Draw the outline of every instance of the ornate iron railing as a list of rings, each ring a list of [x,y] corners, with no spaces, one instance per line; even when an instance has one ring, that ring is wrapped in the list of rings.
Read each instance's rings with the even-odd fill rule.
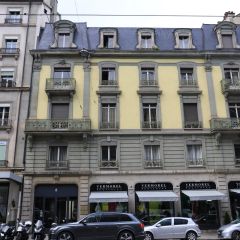
[[[101,83],[101,85],[108,86],[117,86],[118,84],[116,80],[102,80]]]
[[[144,121],[143,123],[142,121],[142,128],[145,129],[157,129],[161,128],[161,123],[158,121],[150,121],[152,122],[148,121]]]
[[[5,55],[13,54],[11,55],[19,54],[20,50],[19,48],[0,48],[0,54],[7,54]]]
[[[101,122],[100,124],[100,128],[103,129],[118,129],[119,126],[117,122]]]
[[[0,87],[5,88],[17,87],[16,86],[16,82],[12,80],[7,81],[3,80],[5,81],[0,81]]]
[[[6,129],[10,129],[12,126],[12,120],[10,119],[1,119],[0,122],[0,129],[2,130]]]
[[[145,160],[144,163],[144,167],[147,168],[157,168],[162,167],[162,163],[160,159],[156,159],[158,160]]]
[[[70,132],[79,131],[90,131],[91,129],[91,124],[90,119],[27,119],[26,122],[25,127],[25,131],[28,132],[32,132],[51,131],[72,131]]]
[[[152,80],[141,80],[141,86],[157,86],[157,81],[154,79],[150,79]]]
[[[222,92],[229,91],[234,91],[239,90],[240,92],[240,79],[224,79],[221,81],[222,91]]]
[[[46,164],[46,168],[57,169],[62,169],[60,168],[64,169],[67,169],[69,167],[68,164],[68,160],[62,160],[58,161],[48,160]]]
[[[22,22],[22,18],[16,18],[10,17],[6,17],[5,19],[5,23],[17,24],[21,24]]]
[[[202,158],[198,158],[200,159],[187,159],[187,165],[191,167],[192,166],[204,166],[204,159]]]
[[[227,130],[240,129],[240,119],[234,118],[214,118],[210,120],[210,124],[211,130]]]
[[[103,168],[117,168],[118,166],[118,161],[116,160],[102,160],[100,163],[100,167]]]
[[[184,124],[184,128],[202,128],[202,123],[199,121],[185,121]]]
[[[180,86],[184,87],[182,86],[191,87],[197,87],[197,82],[193,79],[190,80],[182,79],[180,81]]]
[[[76,86],[76,80],[73,78],[48,78],[46,81],[46,91],[54,90],[59,91],[57,90],[61,90],[68,91],[66,90],[73,91],[74,91]]]

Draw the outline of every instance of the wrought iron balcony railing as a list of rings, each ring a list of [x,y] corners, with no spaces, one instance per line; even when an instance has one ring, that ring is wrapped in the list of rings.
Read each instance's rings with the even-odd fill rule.
[[[9,129],[11,129],[12,125],[12,120],[10,119],[1,119],[0,122],[0,130]]]
[[[194,79],[190,79],[186,80],[187,79],[181,79],[180,82],[180,86],[183,87],[197,87],[198,86],[196,81]]]
[[[12,80],[8,80],[8,81],[3,80],[1,81],[0,82],[0,87],[3,88],[7,88],[16,87],[16,82]]]
[[[72,92],[75,91],[76,85],[76,80],[73,78],[48,78],[46,81],[46,91],[68,91]]]
[[[240,79],[224,79],[221,81],[222,91],[223,93],[227,92],[231,92],[240,91]]]
[[[185,121],[184,124],[184,128],[190,128],[193,129],[191,128],[199,129],[197,128],[202,128],[202,123],[199,121]]]
[[[155,159],[157,160],[145,160],[144,163],[144,167],[147,168],[157,168],[162,167],[162,163],[160,159]]]
[[[200,158],[196,159],[187,159],[187,165],[190,167],[204,166],[204,162],[205,163],[203,158]]]
[[[0,167],[8,167],[8,161],[6,160],[0,160]]]
[[[5,19],[5,23],[16,24],[21,24],[22,22],[22,18],[7,17]]]
[[[0,59],[3,57],[15,57],[16,61],[18,58],[20,53],[20,49],[18,48],[0,48]]]
[[[118,161],[116,160],[102,160],[100,163],[100,167],[103,168],[118,168]]]
[[[143,123],[142,121],[142,128],[145,129],[157,129],[161,128],[161,125],[159,121],[150,121],[152,122],[148,121],[144,121]]]
[[[108,86],[117,86],[118,84],[116,80],[102,80],[101,83],[101,85]]]
[[[100,129],[118,129],[119,128],[119,124],[116,122],[101,122],[100,125]]]
[[[240,119],[236,118],[214,118],[210,120],[210,126],[212,131],[221,131],[234,130],[239,129],[240,131]]]
[[[158,85],[156,80],[155,79],[151,79],[149,80],[141,80],[141,86],[157,86]]]
[[[91,124],[90,119],[27,119],[25,125],[25,131],[28,132],[35,132],[58,131],[67,132],[65,131],[74,132],[83,132],[90,131],[91,129]]]
[[[69,165],[68,167],[68,160],[62,160],[58,161],[48,160],[46,164],[46,168],[51,169],[68,169]]]

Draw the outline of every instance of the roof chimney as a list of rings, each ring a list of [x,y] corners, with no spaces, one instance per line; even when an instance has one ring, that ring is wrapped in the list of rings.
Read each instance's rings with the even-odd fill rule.
[[[223,20],[225,21],[234,22],[235,13],[232,11],[227,11],[229,12],[225,12]]]

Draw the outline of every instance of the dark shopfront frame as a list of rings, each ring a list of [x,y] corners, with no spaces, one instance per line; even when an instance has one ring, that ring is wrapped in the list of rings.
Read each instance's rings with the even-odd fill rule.
[[[239,219],[240,217],[240,181],[230,181],[228,184],[229,195],[230,201],[230,205],[232,217],[232,219]]]
[[[49,185],[44,184],[40,184],[35,187],[34,202],[33,221],[36,221],[38,219],[43,219],[44,223],[47,228],[51,227],[52,222],[60,223],[67,222],[72,222],[77,221],[78,203],[78,186],[74,184],[55,184]]]
[[[146,225],[153,224],[160,220],[162,218],[171,216],[175,216],[175,210],[174,203],[177,199],[177,194],[176,196],[173,192],[173,186],[171,183],[167,182],[159,182],[155,183],[137,183],[135,186],[135,210],[136,216],[142,220]],[[172,196],[168,199],[172,198],[172,201],[168,201],[164,199],[164,195],[167,196],[167,195],[171,195]],[[156,200],[158,199],[158,195],[163,195],[163,196],[162,200]],[[152,199],[148,198],[148,194],[147,193],[150,193],[151,191]],[[146,193],[146,197],[144,200],[144,197],[140,199],[142,194],[144,196],[144,193]],[[154,192],[156,195],[156,197],[154,197]],[[159,199],[161,199],[161,197],[159,196]]]
[[[9,195],[9,190],[10,184],[8,183],[0,183],[0,223],[5,223],[7,218],[8,201]]]
[[[205,190],[210,192],[212,191],[216,191],[216,184],[213,182],[184,182],[180,184],[181,198],[181,212],[183,217],[189,217],[193,218],[202,230],[212,229],[216,229],[218,228],[220,224],[219,209],[219,204],[218,200],[191,200],[189,196],[187,194],[186,196],[186,192],[196,191]],[[184,190],[185,194],[183,193]]]
[[[128,188],[127,184],[123,183],[114,183],[110,184],[106,183],[101,183],[103,184],[92,184],[90,188],[89,204],[90,206],[90,213],[95,212],[102,211],[106,211],[106,212],[110,211],[127,212],[128,212]],[[123,197],[121,200],[121,196]]]

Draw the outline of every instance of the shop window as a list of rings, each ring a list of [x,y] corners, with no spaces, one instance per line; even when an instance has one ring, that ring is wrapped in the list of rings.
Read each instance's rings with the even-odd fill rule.
[[[117,159],[117,146],[112,145],[110,146],[101,146],[101,167],[108,168],[116,167],[118,166]]]
[[[7,142],[3,141],[0,141],[0,167],[5,167],[7,164],[6,154],[7,146]]]
[[[144,148],[144,158],[145,164],[143,165],[147,168],[154,167],[161,167],[161,163],[160,146],[158,145],[145,145]]]
[[[175,48],[180,49],[191,49],[195,48],[194,44],[193,46],[192,33],[190,29],[178,29],[176,30],[175,31],[175,39],[176,43]]]
[[[137,44],[136,48],[141,49],[148,49],[157,48],[156,43],[155,45],[154,30],[152,29],[139,29],[138,32],[138,46]]]
[[[0,106],[0,125],[1,127],[5,127],[9,125],[9,124],[10,118],[9,120],[10,107],[8,106]]]
[[[55,168],[67,167],[67,146],[50,146],[49,149],[49,156],[48,167],[51,168],[51,167]]]
[[[240,164],[240,144],[234,144],[234,150],[235,156],[235,160],[237,164]]]
[[[101,107],[101,116],[102,114],[101,123],[101,128],[104,129],[112,129],[117,127],[116,122],[116,104],[114,103],[103,103]]]
[[[99,43],[98,48],[111,49],[115,48],[119,48],[119,45],[117,43],[117,30],[115,29],[101,29],[100,32],[100,45]]]
[[[197,103],[183,103],[184,117],[184,128],[200,128],[201,126],[198,115],[198,107]]]
[[[101,70],[101,85],[117,85],[116,82],[116,71],[115,67],[103,67]]]
[[[187,147],[187,162],[188,166],[203,166],[204,160],[203,162],[203,158],[202,145],[200,144],[188,144]]]
[[[1,74],[0,72],[1,76],[0,75],[1,79],[0,86],[1,87],[7,88],[14,87],[16,86],[16,82],[14,80],[14,71],[10,69],[8,70],[3,70],[5,69],[1,70]]]

